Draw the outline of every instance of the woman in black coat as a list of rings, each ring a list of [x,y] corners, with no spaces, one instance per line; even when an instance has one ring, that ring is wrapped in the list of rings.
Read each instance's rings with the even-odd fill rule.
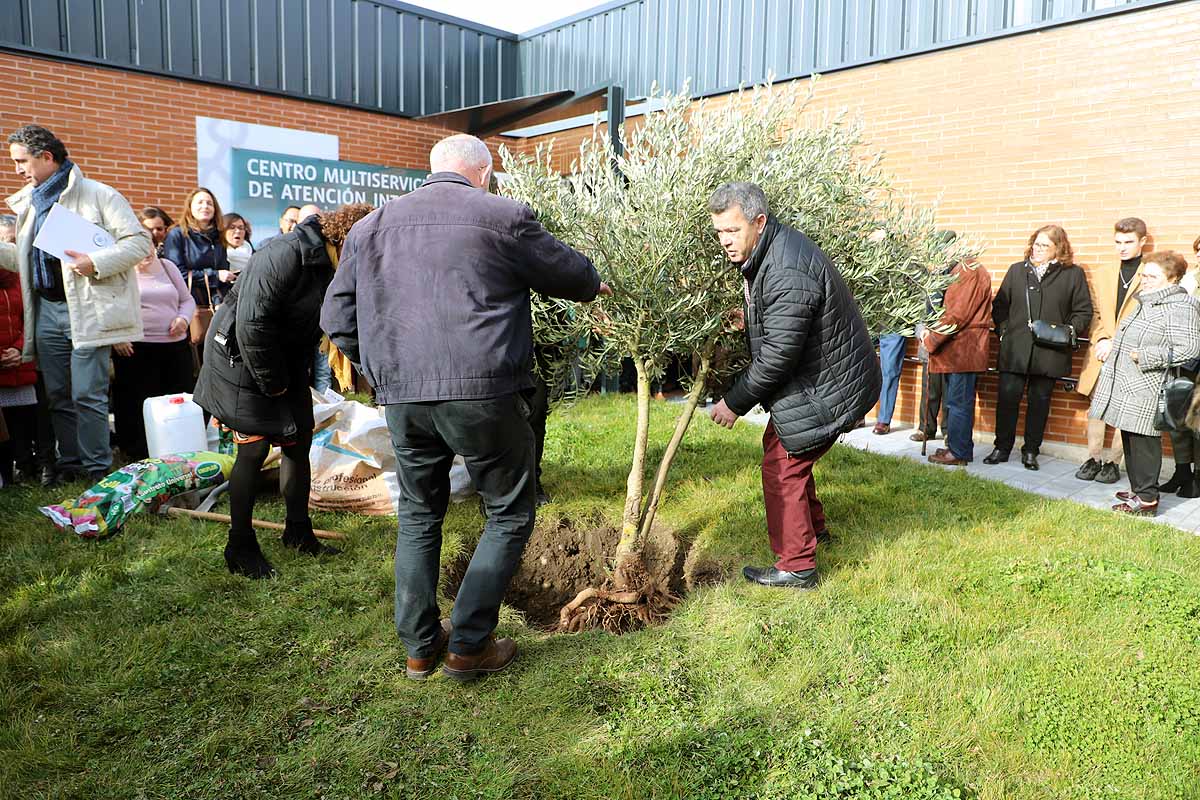
[[[231,525],[224,557],[230,572],[254,578],[268,577],[274,570],[261,551],[251,523],[258,475],[273,443],[281,447],[280,489],[288,509],[282,543],[311,555],[339,552],[316,541],[308,511],[310,484],[309,453],[314,425],[310,392],[312,353],[320,338],[319,315],[325,292],[331,282],[339,250],[351,226],[373,209],[367,205],[352,205],[307,219],[289,233],[273,239],[253,255],[214,318],[205,341],[205,357],[195,391],[194,401],[214,416],[223,427],[231,431],[239,450],[230,480]]]
[[[1071,375],[1073,349],[1049,347],[1035,343],[1030,327],[1030,319],[1072,326],[1076,336],[1085,336],[1094,314],[1086,275],[1073,261],[1073,252],[1065,231],[1057,225],[1047,225],[1038,229],[1029,239],[1024,260],[1011,265],[993,301],[992,318],[1001,339],[998,368],[1000,372],[994,450],[982,460],[987,464],[1006,462],[1014,444],[1021,396],[1028,390],[1022,462],[1026,469],[1038,470],[1037,458],[1044,435],[1055,379]]]

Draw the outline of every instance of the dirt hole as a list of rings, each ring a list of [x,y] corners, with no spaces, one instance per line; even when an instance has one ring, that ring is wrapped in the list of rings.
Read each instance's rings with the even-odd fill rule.
[[[522,612],[530,626],[549,630],[558,623],[560,609],[585,588],[601,586],[609,575],[610,561],[619,540],[619,531],[599,520],[590,520],[583,523],[566,520],[539,522],[526,547],[521,565],[514,577],[505,598],[506,603]],[[686,579],[687,544],[681,541],[668,529],[655,527],[646,546],[647,566],[652,575],[678,597],[682,597],[693,582]],[[468,551],[462,554],[447,570],[444,587],[448,596],[455,597],[472,554]]]

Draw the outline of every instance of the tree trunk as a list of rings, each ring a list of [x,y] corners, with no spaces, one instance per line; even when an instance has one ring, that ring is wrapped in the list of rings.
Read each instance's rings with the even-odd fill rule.
[[[711,365],[713,349],[710,345],[701,355],[701,364],[696,374],[682,413],[677,421],[674,433],[660,461],[653,486],[642,515],[639,538],[643,540],[650,532],[672,463],[681,442],[689,426],[704,390],[706,378]]]
[[[616,573],[619,577],[624,571],[623,566],[640,557],[642,539],[640,535],[641,512],[644,488],[644,474],[649,431],[650,381],[646,363],[636,356],[633,360],[637,374],[637,423],[631,468],[627,480],[627,491],[623,514],[621,538],[616,553]]]

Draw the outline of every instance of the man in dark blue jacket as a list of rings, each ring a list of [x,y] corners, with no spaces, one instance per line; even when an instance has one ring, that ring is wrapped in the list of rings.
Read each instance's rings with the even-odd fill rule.
[[[326,296],[321,322],[331,340],[370,382],[385,412],[399,466],[399,528],[395,558],[395,617],[398,634],[408,651],[407,677],[421,680],[431,674],[441,651],[449,645],[443,672],[455,679],[468,680],[505,668],[516,654],[512,639],[494,639],[499,607],[535,522],[534,442],[525,394],[534,390],[530,291],[585,302],[609,291],[588,259],[548,234],[525,205],[487,193],[493,160],[485,145],[474,136],[456,135],[437,143],[430,155],[432,173],[419,189],[389,202],[355,225],[347,238],[338,270]],[[462,455],[485,504],[488,520],[458,592],[449,626],[440,625],[436,596],[442,524],[449,497],[449,471],[455,452]]]
[[[853,428],[877,400],[882,377],[867,328],[850,291],[830,259],[810,238],[770,217],[765,193],[753,183],[733,183],[720,186],[710,199],[709,207],[722,247],[743,275],[746,329],[752,361],[710,413],[714,422],[730,428],[757,404],[771,412],[763,438],[762,476],[768,532],[778,562],[767,568],[745,567],[745,578],[766,586],[812,589],[818,584],[815,556],[817,540],[828,538],[823,508],[816,495],[812,471],[817,460],[829,450],[838,435]]]

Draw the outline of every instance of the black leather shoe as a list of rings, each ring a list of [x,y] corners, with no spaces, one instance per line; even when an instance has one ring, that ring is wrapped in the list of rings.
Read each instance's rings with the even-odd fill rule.
[[[1022,452],[1021,457],[1021,462],[1025,469],[1033,471],[1039,470],[1039,465],[1037,459],[1037,454],[1034,454]]]
[[[743,571],[744,576],[749,580],[763,586],[806,590],[815,589],[819,581],[817,568],[797,572],[783,571],[773,567],[762,569],[747,566]]]
[[[1093,481],[1096,477],[1100,470],[1102,465],[1100,461],[1089,457],[1080,467],[1075,473],[1075,477],[1080,480],[1087,481]]]
[[[1159,486],[1160,493],[1175,492],[1193,482],[1193,475],[1190,463],[1185,466],[1177,464],[1171,478],[1166,482]]]
[[[761,568],[750,566],[745,566],[743,569],[743,575],[746,580],[752,582],[757,582],[758,580],[766,570],[765,568]]]
[[[993,451],[983,459],[983,464],[993,465],[1009,461],[1010,451],[1003,451],[999,449],[993,449]]]
[[[1178,497],[1190,499],[1200,497],[1200,481],[1193,479],[1184,484],[1177,492]]]

